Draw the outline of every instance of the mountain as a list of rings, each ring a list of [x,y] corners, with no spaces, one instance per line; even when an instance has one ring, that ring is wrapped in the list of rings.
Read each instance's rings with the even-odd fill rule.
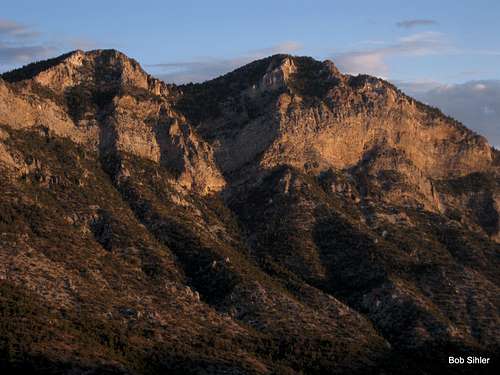
[[[5,373],[25,370],[36,373],[137,374],[313,374],[340,373],[429,374],[491,371],[497,358],[500,337],[499,258],[500,156],[486,140],[437,110],[412,99],[387,82],[367,75],[342,75],[331,61],[320,62],[308,57],[276,55],[249,64],[214,80],[180,86],[164,83],[148,75],[136,61],[113,49],[86,52],[76,51],[3,74],[0,81],[0,369]],[[448,356],[489,356],[489,365],[459,366],[448,364]]]

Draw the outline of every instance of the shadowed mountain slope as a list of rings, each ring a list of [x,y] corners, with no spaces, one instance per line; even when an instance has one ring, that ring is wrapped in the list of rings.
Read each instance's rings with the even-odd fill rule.
[[[254,62],[208,82],[178,86],[166,84],[146,74],[137,62],[112,49],[86,52],[76,51],[3,74],[0,81],[0,369],[6,372],[24,370],[41,373],[206,374],[444,373],[471,369],[448,367],[447,356],[482,355],[497,360],[499,341],[499,208],[500,200],[498,151],[489,146],[486,140],[440,112],[409,97],[390,84],[374,77],[342,75],[332,62],[279,54]],[[492,370],[488,366],[474,368],[475,373]]]

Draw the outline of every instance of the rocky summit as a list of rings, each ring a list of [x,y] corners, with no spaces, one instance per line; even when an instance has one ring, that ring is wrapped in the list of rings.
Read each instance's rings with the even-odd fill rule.
[[[136,61],[115,50],[76,51],[0,75],[0,373],[25,371],[42,374],[432,374],[492,371],[500,345],[500,224],[500,153],[479,136],[443,113],[411,98],[386,81],[366,75],[353,76],[340,73],[333,62],[279,54],[250,63],[224,76],[202,83],[178,86],[160,81],[147,74]],[[456,367],[448,358],[490,358],[488,363]]]

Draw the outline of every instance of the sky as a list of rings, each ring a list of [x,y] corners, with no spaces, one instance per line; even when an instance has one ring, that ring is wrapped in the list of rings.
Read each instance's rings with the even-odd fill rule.
[[[312,56],[320,60],[330,59],[346,74],[366,73],[387,79],[418,99],[438,107],[488,138],[493,145],[500,147],[500,0],[369,1],[295,1],[261,0],[245,1],[195,1],[191,0],[175,1],[108,1],[104,0],[68,1],[2,0],[0,11],[0,73],[36,60],[55,56],[73,49],[115,48],[139,61],[148,72],[168,82],[180,83],[203,81],[227,72],[253,60],[277,53]]]

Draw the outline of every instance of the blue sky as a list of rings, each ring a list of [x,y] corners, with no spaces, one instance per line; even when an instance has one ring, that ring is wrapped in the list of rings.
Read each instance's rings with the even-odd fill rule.
[[[267,49],[271,53],[285,45],[284,51],[323,58],[341,58],[343,70],[349,70],[349,61],[353,64],[354,71],[364,68],[367,72],[395,80],[418,81],[462,82],[471,79],[500,79],[500,2],[496,1],[314,1],[125,1],[49,1],[3,0],[0,18],[39,34],[34,38],[27,38],[21,42],[28,46],[42,45],[47,49],[40,54],[56,54],[74,48],[116,48],[139,60],[148,69],[157,72],[149,64],[209,61],[220,59],[232,59],[237,60],[259,55]],[[4,70],[25,61],[21,58],[16,61],[4,61],[0,69]],[[358,59],[348,56],[358,52]]]
[[[436,97],[457,88],[464,95],[475,95],[474,82],[479,81],[489,90],[500,91],[500,1],[460,1],[291,1],[191,1],[104,1],[51,1],[3,0],[0,13],[0,71],[4,71],[31,61],[57,55],[73,49],[115,48],[138,60],[146,70],[166,80],[174,82],[201,81],[219,75],[257,58],[280,52],[312,56],[319,59],[332,59],[342,71],[350,73],[368,73],[388,79],[422,100],[430,99],[436,101]],[[490,103],[486,109],[479,100],[474,111],[486,114],[491,128],[500,127],[500,104]],[[440,106],[450,113],[448,103],[440,98]],[[500,136],[494,143],[500,144]]]

